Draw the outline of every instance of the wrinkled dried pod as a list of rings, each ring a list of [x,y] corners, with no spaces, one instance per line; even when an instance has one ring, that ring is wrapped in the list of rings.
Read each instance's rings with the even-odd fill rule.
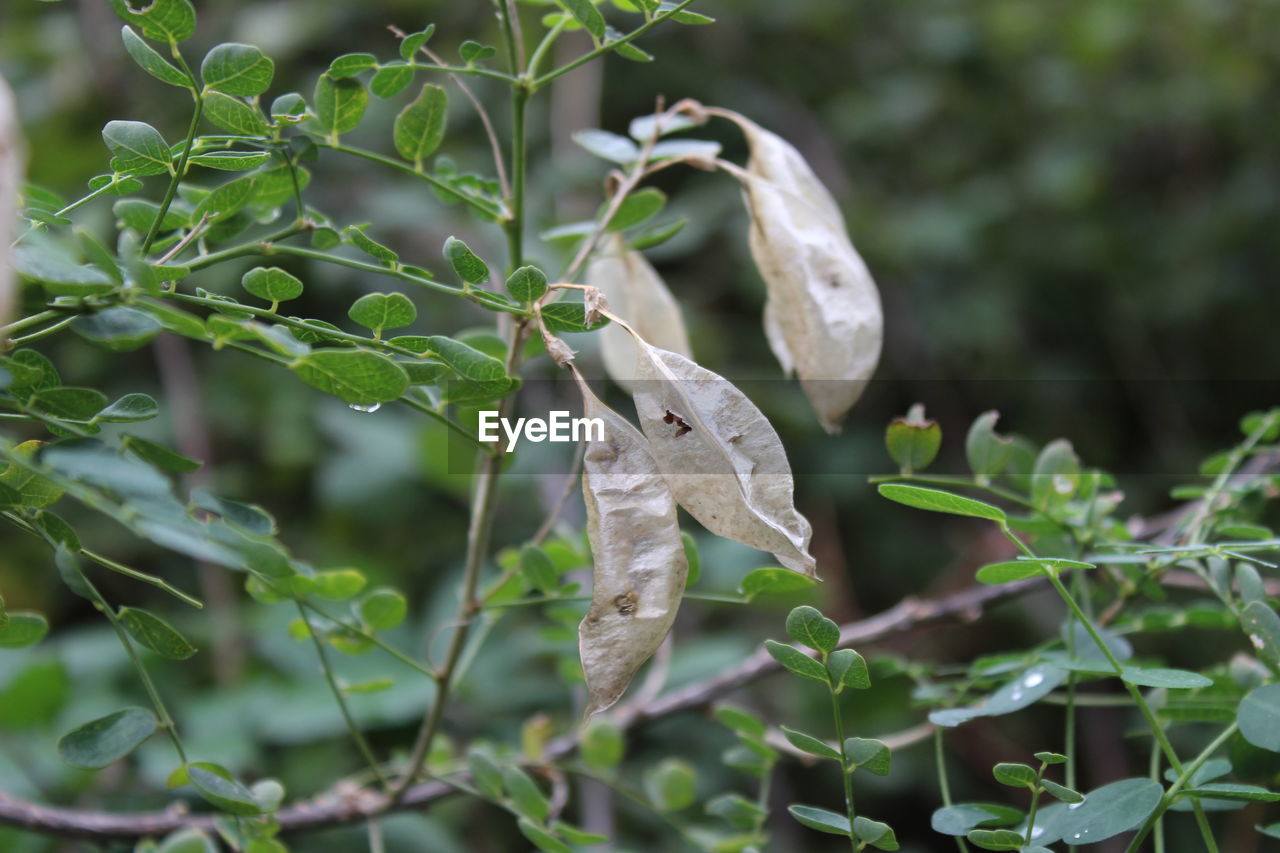
[[[15,300],[15,280],[11,264],[10,245],[13,240],[12,230],[17,216],[17,195],[23,171],[23,157],[20,128],[13,96],[4,80],[0,77],[0,326],[8,320],[12,304]]]
[[[605,296],[612,311],[627,319],[641,337],[659,347],[691,357],[691,349],[679,305],[661,278],[640,252],[628,249],[622,236],[615,234],[602,253],[588,267],[584,283],[597,287]],[[610,325],[600,331],[603,362],[610,377],[625,389],[631,390],[636,374],[636,347],[630,335],[620,327]]]
[[[766,418],[746,396],[730,382],[681,355],[654,347],[635,337],[639,353],[634,397],[642,430],[648,438],[652,454],[679,504],[711,532],[757,549],[772,552],[784,568],[815,577],[815,560],[807,551],[812,532],[810,524],[793,506],[793,476],[779,437]]]
[[[785,371],[796,373],[824,428],[831,433],[839,432],[844,415],[860,397],[879,360],[883,331],[882,309],[875,283],[849,238],[837,204],[801,156],[788,142],[737,114],[723,111],[743,129],[751,150],[747,171],[733,170],[742,183],[751,220],[750,249],[769,290],[764,322],[767,340]]]
[[[594,562],[592,603],[579,628],[579,650],[589,695],[587,717],[616,703],[636,673],[661,644],[672,626],[685,588],[688,566],[677,520],[675,499],[648,449],[648,442],[631,424],[596,398],[578,373],[573,371],[584,398],[584,417],[601,419],[605,425],[603,439],[586,443],[582,479],[589,540]]]

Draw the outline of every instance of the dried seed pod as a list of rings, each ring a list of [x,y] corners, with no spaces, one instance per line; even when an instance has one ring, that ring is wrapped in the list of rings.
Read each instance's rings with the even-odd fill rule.
[[[652,346],[632,332],[639,352],[634,398],[643,432],[648,437],[650,450],[678,503],[713,533],[774,554],[782,566],[810,577],[815,576],[815,560],[807,551],[812,532],[810,524],[793,506],[793,477],[780,438],[758,408],[732,383],[681,355]],[[612,317],[624,329],[630,327]]]
[[[0,326],[7,321],[11,306],[15,299],[15,280],[10,257],[10,246],[13,239],[11,232],[17,213],[17,196],[23,170],[23,155],[20,128],[13,96],[4,80],[0,77]]]
[[[716,111],[733,119],[744,130],[751,152],[747,170],[732,170],[742,183],[751,220],[750,249],[769,290],[764,322],[767,340],[786,373],[796,372],[824,428],[831,433],[839,432],[843,418],[862,393],[879,360],[883,333],[882,309],[875,283],[848,235],[838,206],[803,158],[788,142],[734,112]]]
[[[594,562],[592,603],[579,628],[580,656],[589,692],[587,717],[614,705],[638,670],[660,646],[672,626],[685,588],[688,566],[677,520],[675,499],[649,451],[648,441],[627,421],[596,398],[577,371],[572,370],[583,394],[585,418],[599,418],[605,423],[603,439],[586,443],[582,481],[589,539]]]
[[[585,282],[599,289],[605,296],[612,311],[626,318],[643,338],[664,349],[691,357],[691,349],[679,305],[665,284],[641,253],[628,249],[622,235],[614,234],[603,252],[588,266]],[[636,374],[636,347],[628,333],[619,327],[611,325],[600,331],[603,362],[610,377],[625,389],[631,390]]]

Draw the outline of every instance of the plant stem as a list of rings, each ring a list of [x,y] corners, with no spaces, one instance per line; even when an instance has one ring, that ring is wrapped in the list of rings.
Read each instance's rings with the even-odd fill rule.
[[[1173,802],[1177,795],[1204,763],[1237,732],[1237,722],[1232,722],[1193,760],[1180,771],[1177,779],[1163,795],[1158,805],[1126,848],[1126,853],[1137,853],[1142,842],[1151,831],[1164,812]],[[1216,850],[1216,846],[1210,844],[1209,849]]]
[[[856,815],[852,787],[852,781],[849,763],[845,747],[845,740],[843,720],[838,697],[833,686],[828,685],[831,702],[834,725],[840,754],[840,765],[847,816],[850,826],[849,839],[853,853],[858,853],[859,849],[858,841],[852,830]],[[823,653],[822,658],[825,665],[827,655]]]
[[[505,225],[508,245],[508,273],[512,272],[523,263],[523,238],[527,159],[526,122],[527,103],[531,92],[522,85],[518,85],[512,89],[512,193],[509,206],[513,215]]]
[[[140,250],[142,255],[146,255],[158,235],[161,225],[174,198],[179,184],[185,176],[194,139],[196,135],[203,108],[203,97],[198,91],[193,89],[195,104],[185,143],[176,168],[161,203]]]
[[[945,808],[951,806],[953,801],[946,769],[943,732],[941,727],[934,727],[934,750],[935,764],[941,798]],[[964,838],[956,835],[957,848],[963,853],[968,853],[969,848]]]
[[[500,216],[501,211],[493,209],[475,198],[459,193],[443,181],[428,173],[417,169],[411,164],[362,149],[356,148],[317,138],[315,142],[320,147],[362,158],[406,173],[426,182],[450,196],[459,199],[487,216]]]
[[[187,604],[198,609],[203,609],[203,603],[199,600],[176,588],[159,578],[139,571],[119,563],[91,550],[82,548],[79,554],[103,567],[136,580],[152,585],[170,594]]]
[[[689,6],[695,0],[683,0],[672,8],[658,15],[631,32],[617,39],[606,41],[591,51],[564,65],[530,81],[531,91],[536,91],[552,81],[608,52],[613,50],[619,45],[629,43],[662,22]]]
[[[374,776],[383,788],[387,789],[389,784],[380,767],[360,728],[356,723],[334,675],[329,657],[323,642],[317,635],[314,626],[300,600],[295,597],[294,602],[312,640],[324,675],[343,717],[346,726],[352,738],[368,764]]]

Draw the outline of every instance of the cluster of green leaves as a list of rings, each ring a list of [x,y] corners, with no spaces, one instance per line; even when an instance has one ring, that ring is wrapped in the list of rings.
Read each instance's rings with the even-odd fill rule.
[[[958,678],[940,679],[917,667],[916,701],[934,708],[928,719],[939,727],[957,727],[978,718],[1008,715],[1048,699],[1065,685],[1067,708],[1086,702],[1077,689],[1098,679],[1118,679],[1148,724],[1157,758],[1168,763],[1165,775],[1114,781],[1084,795],[1042,778],[1046,765],[1063,762],[1054,753],[1042,753],[1040,771],[1021,765],[997,764],[996,780],[1032,789],[1031,812],[980,803],[947,806],[934,813],[933,828],[945,834],[964,836],[983,849],[1041,851],[1056,841],[1093,843],[1137,828],[1129,849],[1134,851],[1167,811],[1192,811],[1207,848],[1215,845],[1204,811],[1237,808],[1248,802],[1280,802],[1280,793],[1242,782],[1213,782],[1232,771],[1231,762],[1212,756],[1226,744],[1277,752],[1275,699],[1280,693],[1280,618],[1260,573],[1275,566],[1258,555],[1280,549],[1280,537],[1256,521],[1271,487],[1271,477],[1236,477],[1242,463],[1256,454],[1270,452],[1280,434],[1280,409],[1250,414],[1241,420],[1242,443],[1207,459],[1201,472],[1212,480],[1207,486],[1177,487],[1175,496],[1193,499],[1195,509],[1176,530],[1176,544],[1159,546],[1133,539],[1126,527],[1110,517],[1121,497],[1110,474],[1084,468],[1068,442],[1059,439],[1038,450],[1024,439],[996,434],[994,411],[977,418],[964,443],[972,477],[920,474],[937,455],[941,431],[918,410],[888,426],[886,446],[903,473],[878,487],[882,496],[913,508],[994,522],[1020,553],[1016,559],[985,565],[975,572],[979,583],[998,585],[1044,579],[1068,605],[1060,633],[1033,648],[974,660]],[[1137,659],[1131,638],[1185,627],[1240,632],[1240,650],[1230,659],[1196,670],[1169,667],[1157,659]],[[1198,722],[1218,728],[1200,755],[1186,762],[1174,750],[1165,730]],[[1191,572],[1216,601],[1172,602],[1160,579],[1175,568]],[[1014,510],[956,492],[956,486],[980,492]],[[1107,617],[1095,615],[1095,603],[1111,588]],[[1040,792],[1061,801],[1036,812]],[[1277,836],[1277,825],[1257,827],[1260,834]],[[1075,742],[1069,714],[1065,742]]]

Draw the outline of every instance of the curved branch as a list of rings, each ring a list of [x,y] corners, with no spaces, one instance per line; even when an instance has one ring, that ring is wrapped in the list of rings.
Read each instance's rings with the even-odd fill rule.
[[[33,804],[0,793],[0,822],[43,834],[104,840],[161,836],[189,826],[213,831],[213,815],[190,814],[182,803],[161,811],[121,814]],[[866,644],[942,622],[977,620],[986,608],[1045,586],[1041,579],[1030,579],[1001,586],[974,587],[932,601],[908,598],[881,614],[842,626],[841,645]],[[454,787],[438,781],[427,781],[410,786],[398,802],[371,790],[352,787],[338,788],[312,799],[294,803],[275,813],[283,832],[294,832],[359,822],[393,810],[419,807],[456,792]],[[780,669],[778,664],[762,649],[731,669],[712,678],[686,686],[636,706],[623,706],[614,714],[619,726],[629,729],[672,714],[706,706],[724,694]],[[575,752],[579,742],[576,733],[553,740],[544,753],[544,761],[554,761]]]

